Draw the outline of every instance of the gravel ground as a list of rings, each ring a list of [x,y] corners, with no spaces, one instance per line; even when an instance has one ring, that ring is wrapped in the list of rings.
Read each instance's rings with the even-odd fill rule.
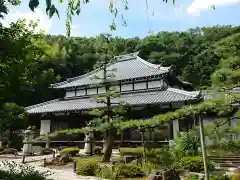
[[[41,172],[48,171],[54,174],[50,176],[47,178],[50,180],[100,180],[100,178],[95,177],[77,176],[73,171],[71,167],[66,168],[54,169],[45,167],[41,167],[41,165],[43,161],[44,158],[48,159],[52,158],[52,155],[47,155],[43,156],[38,156],[30,157],[26,157],[26,160],[27,164],[32,166],[37,170]],[[21,158],[20,156],[16,158],[12,155],[1,155],[0,157],[0,167],[1,169],[4,168],[2,163],[1,161],[8,161],[12,162],[13,161],[18,164],[21,164],[22,160],[22,156]]]

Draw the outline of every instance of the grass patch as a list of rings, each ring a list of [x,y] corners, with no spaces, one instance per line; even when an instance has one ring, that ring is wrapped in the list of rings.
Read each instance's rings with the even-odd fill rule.
[[[77,165],[80,163],[89,161],[94,162],[101,162],[102,156],[96,156],[98,155],[94,156],[83,156],[73,157],[73,158],[77,163]]]

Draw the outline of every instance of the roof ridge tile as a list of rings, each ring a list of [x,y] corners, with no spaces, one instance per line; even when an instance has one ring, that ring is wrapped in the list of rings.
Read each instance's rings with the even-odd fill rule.
[[[169,88],[166,90],[173,92],[181,94],[188,96],[194,97],[198,97],[201,93],[201,91],[187,91],[175,88]]]

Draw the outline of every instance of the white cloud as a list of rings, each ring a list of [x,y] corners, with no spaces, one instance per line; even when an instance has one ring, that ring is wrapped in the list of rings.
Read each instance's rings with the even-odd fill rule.
[[[210,9],[213,5],[216,6],[223,6],[234,5],[240,2],[240,0],[193,0],[192,4],[190,4],[187,8],[187,12],[191,15],[200,15],[200,12],[203,11]]]
[[[15,22],[20,19],[25,19],[26,23],[30,23],[31,21],[35,22],[39,21],[38,24],[37,29],[36,27],[36,32],[40,32],[38,31],[42,30],[47,33],[50,29],[52,25],[52,20],[48,18],[48,16],[39,9],[35,9],[35,10],[33,13],[32,11],[28,12],[23,12],[17,11],[13,13],[9,13],[5,18],[3,21],[3,25],[8,26],[11,22]]]

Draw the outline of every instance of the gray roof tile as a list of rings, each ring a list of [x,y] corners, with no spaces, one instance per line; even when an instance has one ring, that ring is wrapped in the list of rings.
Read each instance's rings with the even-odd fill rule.
[[[130,105],[153,104],[159,104],[173,102],[178,102],[197,99],[198,98],[199,98],[200,91],[189,92],[177,89],[171,88],[169,88],[165,90],[159,90],[159,89],[144,91],[134,92],[130,92],[123,94],[118,98],[114,99],[115,103],[116,102],[122,101]],[[80,98],[70,99],[58,99],[51,101],[32,106],[25,108],[26,112],[30,114],[42,113],[51,112],[58,112],[69,111],[89,109],[95,108],[104,107],[104,104],[97,103],[91,100],[90,97],[81,98],[79,97]]]
[[[115,57],[116,61],[115,63],[109,64],[108,68],[106,69],[111,70],[110,71],[114,69],[115,71],[113,72],[115,76],[113,80],[123,80],[141,77],[146,77],[150,76],[163,74],[169,72],[170,67],[161,67],[163,66],[153,64],[146,61],[137,56],[138,55],[134,53],[132,54],[128,54],[123,56],[119,56]],[[53,88],[64,88],[73,87],[92,84],[94,83],[98,83],[101,81],[94,80],[92,79],[96,76],[102,78],[103,76],[103,70],[99,69],[98,69],[84,75],[69,79],[66,81],[55,84],[52,85]]]

